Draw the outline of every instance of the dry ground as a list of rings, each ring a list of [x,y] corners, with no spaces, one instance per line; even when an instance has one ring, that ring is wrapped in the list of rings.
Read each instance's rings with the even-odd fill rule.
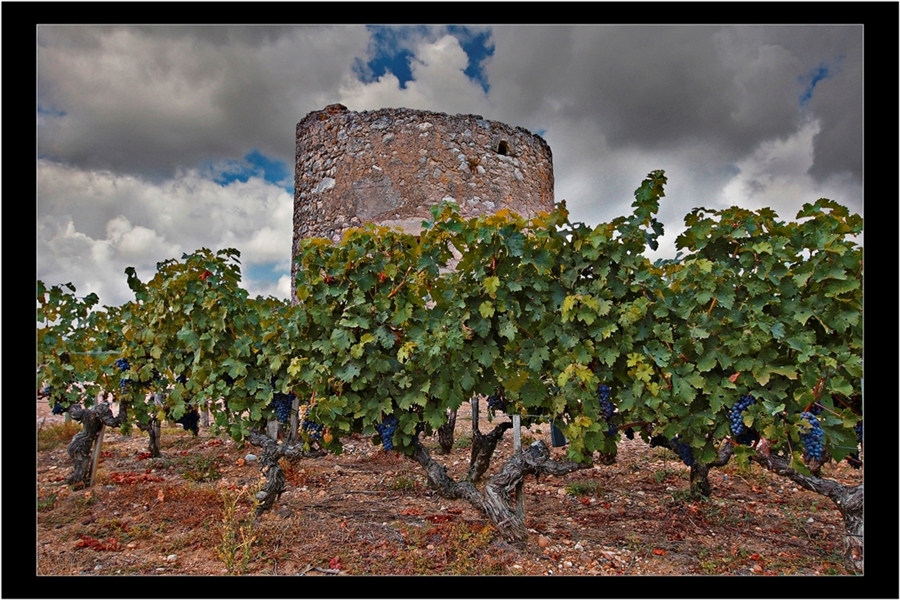
[[[486,517],[465,502],[444,500],[430,490],[418,465],[398,454],[385,452],[364,437],[349,438],[343,455],[301,460],[286,466],[288,487],[273,510],[254,521],[250,520],[252,492],[261,480],[258,465],[245,459],[257,450],[203,430],[196,438],[176,426],[163,427],[161,459],[147,458],[147,437],[136,429],[127,437],[116,430],[106,430],[96,484],[89,490],[74,490],[62,482],[72,469],[65,448],[71,432],[52,441],[65,425],[38,402],[39,449],[37,480],[37,575],[223,575],[229,572],[260,575],[851,575],[841,556],[841,518],[830,501],[754,466],[742,468],[733,463],[710,474],[715,497],[705,502],[686,500],[688,469],[668,450],[652,449],[638,440],[621,442],[617,462],[557,478],[527,479],[524,490],[526,521],[531,535],[526,549],[515,549],[498,538]],[[457,445],[449,456],[439,456],[435,439],[426,440],[432,452],[459,479],[468,467],[471,416],[462,409],[457,426]],[[848,484],[861,481],[861,473],[843,464],[825,466],[829,476]],[[499,445],[489,475],[513,450],[510,432]],[[525,438],[550,440],[545,427],[522,432]],[[232,519],[226,514],[229,499],[237,502]],[[484,433],[492,426],[483,418],[481,428]]]

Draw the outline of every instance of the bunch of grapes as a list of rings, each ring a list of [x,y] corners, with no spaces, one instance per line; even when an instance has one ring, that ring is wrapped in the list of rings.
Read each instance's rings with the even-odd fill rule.
[[[391,414],[384,418],[382,422],[376,426],[376,430],[381,438],[384,450],[393,450],[393,436],[399,425],[399,420],[395,415]]]
[[[812,415],[817,416],[821,414],[823,412],[824,408],[822,405],[817,402],[811,406],[809,411]]]
[[[302,426],[303,431],[305,431],[312,440],[321,440],[325,429],[323,425],[308,419],[304,419]]]
[[[600,413],[603,418],[608,421],[611,419],[615,411],[615,407],[611,400],[611,388],[607,385],[603,384],[599,384],[597,390],[598,399],[600,407]]]
[[[672,441],[675,451],[682,460],[686,466],[692,466],[694,462],[692,451],[690,446],[681,442],[677,435]]]
[[[64,413],[66,409],[57,401],[51,410],[53,415],[60,415]]]
[[[491,395],[487,398],[487,402],[489,410],[494,411],[498,411],[505,412],[506,404],[504,399],[501,394],[497,393]]]
[[[115,361],[115,365],[119,370],[123,372],[128,370],[130,367],[130,365],[126,358],[120,358]]]
[[[823,450],[824,433],[818,420],[811,412],[803,412],[800,417],[809,423],[810,427],[800,433],[800,437],[805,449],[808,458],[817,461],[821,461]]]
[[[199,434],[199,411],[195,408],[189,407],[187,411],[176,421],[177,424],[181,424],[185,431],[191,431],[195,437]]]
[[[611,402],[611,387],[605,384],[599,384],[597,390],[597,395],[600,408],[600,414],[603,419],[607,421],[608,427],[606,435],[610,437],[615,436],[619,428],[614,424],[613,419],[616,409],[615,405]]]
[[[269,406],[275,409],[277,420],[281,423],[286,423],[290,416],[294,395],[293,393],[286,394],[280,393],[276,393],[270,402]]]
[[[650,443],[650,447],[662,447],[673,448],[674,450],[682,460],[686,466],[692,466],[695,462],[692,454],[692,450],[690,446],[681,442],[678,436],[669,441],[665,436],[658,435],[651,438]]]
[[[748,394],[741,396],[738,402],[732,408],[729,414],[730,426],[732,434],[735,438],[739,438],[745,431],[742,414],[750,405],[755,404],[756,400],[752,395]],[[739,443],[744,443],[739,440]]]

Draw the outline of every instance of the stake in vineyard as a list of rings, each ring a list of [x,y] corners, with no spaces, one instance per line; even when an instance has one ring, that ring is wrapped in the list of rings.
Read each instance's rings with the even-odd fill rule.
[[[507,212],[463,220],[451,203],[437,207],[419,236],[372,225],[348,231],[338,245],[323,239],[304,240],[297,258],[295,303],[249,296],[240,286],[239,252],[204,250],[159,263],[154,277],[143,282],[132,267],[125,271],[135,299],[121,306],[99,308],[96,294],[78,298],[72,285],[48,287],[38,281],[38,381],[53,406],[85,424],[68,449],[75,465],[70,483],[88,484],[88,458],[102,424],[149,431],[151,453],[158,452],[159,421],[169,418],[196,429],[196,410],[211,411],[214,429],[263,448],[261,463],[267,479],[258,510],[266,511],[287,488],[277,460],[341,451],[341,439],[356,432],[418,463],[439,495],[472,503],[513,543],[525,543],[528,531],[509,494],[527,475],[562,474],[613,460],[622,435],[671,449],[689,466],[692,494],[710,496],[709,470],[733,460],[754,462],[832,500],[845,521],[846,557],[862,570],[863,485],[848,487],[826,477],[828,464],[845,460],[862,467],[862,250],[851,239],[862,232],[862,218],[827,198],[805,205],[794,221],[784,222],[770,209],[695,209],[686,215],[676,258],[651,262],[644,254],[664,232],[656,217],[666,178],[654,170],[636,191],[632,214],[593,227],[569,221],[565,204],[529,219]],[[487,435],[476,430],[468,478],[455,481],[420,441],[435,432],[446,450],[460,404],[486,396],[491,413],[521,416],[523,424],[552,419],[568,441],[566,460],[553,460],[541,441],[517,453],[489,477],[491,455],[511,424],[504,419]],[[270,421],[292,422],[282,437],[264,434]],[[120,405],[114,418],[106,401],[111,395]]]

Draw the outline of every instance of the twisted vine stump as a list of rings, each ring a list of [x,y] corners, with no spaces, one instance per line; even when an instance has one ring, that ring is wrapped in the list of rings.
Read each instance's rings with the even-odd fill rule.
[[[497,445],[502,438],[505,432],[513,427],[512,423],[507,421],[500,423],[488,434],[482,434],[476,421],[473,426],[473,432],[470,465],[468,473],[469,479],[474,482],[479,482],[490,465],[490,462]]]
[[[438,441],[442,454],[448,454],[451,452],[454,442],[454,438],[457,415],[457,409],[448,409],[447,414],[447,421],[437,429],[438,437]]]
[[[67,449],[67,453],[74,464],[73,473],[65,480],[69,484],[81,487],[89,487],[93,484],[94,466],[93,454],[92,450],[96,441],[100,436],[105,426],[120,427],[126,418],[126,406],[121,404],[118,416],[114,417],[108,402],[101,402],[91,408],[85,408],[77,404],[70,407],[68,413],[72,419],[82,424],[82,430],[74,436]]]
[[[257,495],[258,504],[256,510],[256,517],[271,508],[285,490],[285,475],[278,461],[283,457],[291,460],[303,457],[311,458],[326,455],[323,450],[306,451],[302,443],[281,443],[262,433],[256,432],[251,432],[247,439],[251,445],[262,449],[259,459],[261,472],[266,476],[266,483]]]
[[[161,429],[161,424],[155,416],[150,418],[148,423],[144,424],[140,422],[136,423],[139,429],[147,433],[149,438],[148,443],[148,452],[152,458],[159,458],[161,455],[160,449]]]
[[[836,505],[844,520],[844,556],[861,573],[864,567],[864,513],[864,483],[854,486],[845,486],[836,481],[820,477],[815,474],[805,475],[792,468],[788,459],[771,453],[768,442],[762,438],[755,454],[751,455],[750,459],[777,474],[788,478],[801,487],[827,497]]]
[[[690,481],[691,497],[695,499],[708,499],[712,493],[712,489],[709,480],[709,471],[713,468],[725,466],[732,457],[734,448],[733,444],[730,440],[726,440],[720,448],[716,459],[710,463],[704,464],[695,461],[690,467]]]
[[[448,499],[465,499],[476,508],[484,512],[506,541],[522,548],[528,539],[524,516],[518,515],[510,499],[511,494],[527,475],[538,475],[542,474],[561,475],[590,467],[591,463],[577,463],[570,461],[555,461],[550,458],[550,451],[542,441],[536,441],[528,448],[512,456],[496,475],[489,478],[482,493],[471,481],[457,481],[448,475],[445,467],[436,462],[425,448],[418,444],[410,457],[423,467],[430,485],[441,496]]]

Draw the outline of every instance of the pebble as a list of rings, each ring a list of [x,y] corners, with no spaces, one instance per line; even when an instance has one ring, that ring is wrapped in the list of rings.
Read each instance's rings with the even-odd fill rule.
[[[257,460],[257,456],[251,453],[248,453],[245,457],[246,462],[254,462]]]
[[[166,561],[169,562],[173,562],[177,560],[177,555],[173,554],[171,554],[166,557]]]

